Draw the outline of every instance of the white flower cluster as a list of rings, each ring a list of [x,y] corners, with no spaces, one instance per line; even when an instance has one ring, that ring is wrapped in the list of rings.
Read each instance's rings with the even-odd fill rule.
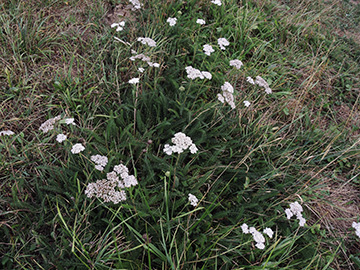
[[[354,222],[353,221],[352,226],[356,231],[355,230],[356,235],[360,238],[360,222],[358,223]]]
[[[242,231],[246,234],[251,233],[256,244],[255,246],[259,249],[264,249],[265,247],[265,239],[262,233],[256,230],[255,227],[251,227],[249,228],[247,224],[244,223],[241,227]],[[271,228],[267,228],[262,232],[267,235],[271,238],[273,237],[273,232]]]
[[[167,20],[167,21],[171,27],[175,25],[177,21],[177,18],[175,18],[169,17]]]
[[[213,52],[215,51],[211,45],[207,44],[206,43],[203,47],[203,50],[206,55],[210,56],[212,52]]]
[[[55,123],[61,120],[61,114],[57,116],[49,119],[42,124],[39,128],[43,133],[45,133],[49,132],[49,131],[54,129],[54,127]],[[74,118],[65,118],[63,121],[60,122],[64,123],[62,122],[64,121],[68,126],[69,124],[76,125],[74,122]]]
[[[287,219],[291,219],[291,217],[295,215],[299,221],[299,226],[303,227],[305,225],[306,221],[304,217],[302,215],[303,209],[301,205],[297,202],[293,202],[295,203],[290,203],[290,208],[285,209],[285,212],[287,216]]]
[[[136,40],[139,41],[143,44],[146,45],[147,45],[151,47],[156,47],[156,43],[153,39],[146,37],[140,37]]]
[[[140,59],[141,61],[146,62],[149,66],[158,68],[159,66],[160,68],[160,64],[158,63],[151,62],[151,61],[150,57],[147,56],[143,54],[137,54],[138,55],[131,56],[130,59],[131,61],[135,61],[136,59]],[[137,53],[134,51],[135,55]]]
[[[172,153],[176,153],[180,154],[181,153],[185,150],[189,148],[190,152],[194,155],[198,150],[196,146],[192,141],[190,137],[186,136],[183,132],[177,132],[172,139],[173,146],[168,145],[170,144],[165,144],[164,147],[164,151],[167,155],[171,155]]]
[[[205,71],[201,71],[192,67],[193,66],[189,66],[185,68],[185,69],[187,73],[187,77],[193,80],[197,78],[203,79],[205,78],[211,80],[212,78],[212,76],[210,72]]]
[[[211,3],[215,4],[219,6],[223,5],[222,4],[221,0],[211,0]]]
[[[139,0],[129,0],[132,5],[133,5],[133,9],[140,9],[142,5]]]
[[[73,145],[71,150],[72,154],[77,154],[83,151],[84,149],[85,151],[85,147],[80,143],[75,144]]]
[[[135,84],[139,83],[139,80],[141,79],[137,78],[133,78],[129,80],[128,83],[131,84]]]
[[[206,24],[205,20],[201,19],[197,19],[196,22],[197,24],[204,25]]]
[[[265,91],[267,94],[271,94],[272,93],[272,89],[270,88],[268,83],[261,77],[260,76],[256,76],[255,84],[259,85],[260,87],[264,87],[265,89]]]
[[[229,42],[226,38],[219,38],[218,40],[218,44],[221,50],[225,50],[226,48],[224,47],[229,46],[230,43]]]
[[[107,174],[107,179],[103,179],[92,183],[89,183],[85,191],[88,198],[97,197],[102,199],[106,202],[112,202],[116,204],[122,201],[126,201],[126,194],[123,188],[128,188],[132,186],[136,186],[138,183],[136,179],[133,175],[129,175],[127,167],[121,164],[115,166],[113,171]],[[121,190],[115,190],[119,188]]]
[[[234,66],[236,69],[240,69],[243,65],[242,61],[241,61],[237,59],[233,59],[235,60],[230,60],[230,66]]]
[[[95,163],[96,163],[95,168],[96,169],[100,171],[103,171],[105,166],[106,166],[108,162],[108,158],[105,156],[104,156],[97,154],[98,155],[93,155],[89,158]]]
[[[56,142],[57,140],[60,144],[61,143],[67,139],[67,135],[63,134],[58,134],[56,138]]]
[[[111,24],[111,28],[117,27],[116,29],[117,33],[118,31],[122,31],[124,26],[125,26],[125,21],[120,21],[122,22],[116,23]]]
[[[252,104],[248,101],[247,100],[243,101],[245,107],[248,107]]]
[[[14,132],[10,130],[3,130],[5,131],[0,131],[0,136],[5,136],[3,135],[9,136],[14,134]]]
[[[235,108],[234,97],[233,95],[234,91],[233,87],[229,82],[225,82],[223,86],[221,86],[221,90],[224,92],[222,94],[218,94],[217,96],[219,101],[223,103],[225,102],[229,104],[233,110]]]
[[[188,199],[191,205],[195,207],[196,207],[198,203],[198,199],[194,195],[189,193],[188,195]]]
[[[128,188],[132,186],[136,186],[138,183],[134,175],[129,175],[128,172],[128,168],[122,164],[120,164],[115,166],[114,167],[114,172],[116,172],[122,179],[122,183],[120,180],[119,183],[119,187],[124,187]]]
[[[51,118],[44,122],[39,128],[39,130],[40,130],[44,133],[50,132],[49,131],[54,129],[54,125],[56,122],[61,120],[61,116],[59,115],[53,118]]]

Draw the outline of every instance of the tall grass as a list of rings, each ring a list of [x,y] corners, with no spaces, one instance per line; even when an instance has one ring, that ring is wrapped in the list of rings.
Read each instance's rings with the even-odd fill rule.
[[[319,27],[318,22],[330,23],[328,9],[320,13],[304,12],[318,9],[303,1],[304,11],[289,4],[279,5],[271,1],[224,1],[220,7],[208,1],[164,1],[150,0],[140,10],[131,10],[118,1],[101,1],[33,2],[38,11],[34,14],[21,0],[1,4],[3,26],[0,33],[2,69],[0,85],[2,130],[13,130],[15,135],[0,136],[1,222],[1,265],[8,269],[299,269],[353,269],[359,266],[359,246],[351,223],[359,219],[359,210],[356,206],[359,181],[358,99],[356,92],[359,86],[357,61],[359,54],[358,44],[340,38]],[[87,185],[103,179],[121,162],[137,180],[139,185],[125,189],[127,200],[117,204],[85,196]],[[179,131],[191,138],[199,151],[167,155],[163,149]],[[265,249],[259,249],[253,235],[243,232],[242,224],[247,224],[262,233],[266,227],[275,231],[272,238],[265,235]],[[286,219],[285,209],[294,201],[301,203],[306,224],[302,228],[296,218]],[[220,102],[217,97],[226,81],[234,87],[235,109]],[[353,191],[343,205],[337,204],[327,189],[335,184]],[[188,79],[186,71],[187,65],[211,73],[212,79]],[[123,31],[118,32],[110,26],[120,9],[125,15],[126,24]],[[269,84],[273,93],[266,94],[264,88],[246,81],[248,77],[262,76]],[[97,154],[108,156],[108,162],[103,171],[96,170],[90,156]],[[43,122],[58,115],[62,118],[49,133],[43,133],[39,128]],[[144,54],[160,67],[152,67],[140,60],[130,61],[135,52]],[[156,41],[156,47],[150,47],[137,41],[137,37],[149,37]],[[226,38],[230,44],[222,51],[217,44],[218,38]],[[229,66],[229,60],[240,59],[244,65],[239,69]],[[72,155],[71,148],[80,142],[86,150]],[[204,44],[210,44],[215,50],[209,57],[203,50]],[[188,194],[193,194],[198,200],[197,206],[190,205]],[[67,134],[67,140],[61,143],[56,142],[57,134]],[[348,210],[345,205],[355,207],[352,216],[340,215]],[[76,125],[67,125],[63,119],[74,117]],[[177,17],[176,25],[169,26],[168,17]],[[131,78],[139,78],[139,84],[128,84]],[[205,26],[195,23],[200,18],[206,21]],[[332,217],[338,207],[339,217]],[[251,103],[249,107],[244,105],[245,99]],[[320,209],[327,209],[328,213],[319,213]],[[334,227],[326,226],[333,221]]]

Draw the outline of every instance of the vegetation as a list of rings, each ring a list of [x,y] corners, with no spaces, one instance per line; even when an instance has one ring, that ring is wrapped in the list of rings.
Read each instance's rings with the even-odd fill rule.
[[[148,0],[138,9],[121,0],[13,1],[0,2],[0,131],[12,130],[14,135],[0,135],[0,262],[3,269],[357,269],[360,265],[360,245],[352,224],[359,221],[360,165],[359,131],[360,121],[359,88],[360,39],[358,35],[360,12],[359,1],[302,1],[295,5],[293,1],[224,0],[218,5],[207,0],[170,1]],[[101,198],[88,196],[89,184],[105,178],[118,164],[124,164],[139,184],[125,189],[127,199],[118,203],[106,202]],[[173,145],[172,139],[179,131],[187,135],[198,149],[169,154],[164,152],[165,144]],[[302,227],[295,217],[288,219],[285,210],[294,202],[301,204],[306,222]],[[218,100],[226,81],[232,85],[235,108]],[[212,78],[190,79],[186,68],[190,67],[211,73]],[[106,156],[109,160],[102,171],[95,169],[92,155]],[[255,233],[245,233],[243,223],[265,236],[264,248],[259,248]],[[263,87],[248,81],[258,75],[268,83],[273,93],[266,93]],[[141,36],[156,41],[154,48],[137,40]],[[46,133],[39,127],[57,116]],[[230,43],[222,50],[218,44],[218,38],[225,38]],[[202,48],[206,43],[215,50],[207,56]],[[71,150],[79,142],[85,149],[74,154]],[[230,59],[243,62],[240,69],[230,65]],[[120,32],[111,24],[126,21]],[[271,238],[262,232],[269,227],[275,233]],[[67,135],[66,141],[58,142],[58,134]],[[188,201],[189,194],[194,195],[199,201]],[[177,18],[171,27],[167,18]],[[197,19],[203,19],[205,24],[196,23]],[[140,54],[150,57],[145,62]]]

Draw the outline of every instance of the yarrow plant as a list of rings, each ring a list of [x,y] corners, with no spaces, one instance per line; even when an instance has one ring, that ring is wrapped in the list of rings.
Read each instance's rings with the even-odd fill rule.
[[[198,149],[194,143],[192,142],[191,138],[187,136],[183,133],[181,132],[177,132],[172,139],[173,146],[168,145],[170,144],[165,144],[164,147],[164,151],[167,155],[171,155],[172,153],[176,153],[181,154],[184,150],[189,149],[192,154],[195,154],[198,150]]]

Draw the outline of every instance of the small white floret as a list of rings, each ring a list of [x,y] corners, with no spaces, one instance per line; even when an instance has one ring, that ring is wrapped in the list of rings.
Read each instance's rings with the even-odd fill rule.
[[[204,25],[206,23],[205,20],[201,19],[197,19],[196,22],[197,24]]]
[[[248,101],[246,100],[243,102],[245,107],[248,107],[252,104]]]
[[[247,78],[247,82],[249,82],[249,83],[254,85],[255,83],[253,79],[249,76]]]

